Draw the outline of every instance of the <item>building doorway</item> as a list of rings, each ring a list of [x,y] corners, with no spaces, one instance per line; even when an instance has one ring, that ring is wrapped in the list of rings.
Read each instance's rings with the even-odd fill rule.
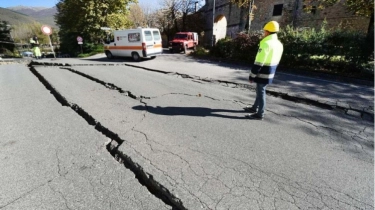
[[[225,38],[227,33],[227,21],[225,16],[223,15],[218,15],[215,19],[214,25],[213,32],[215,36],[215,43],[219,40]]]

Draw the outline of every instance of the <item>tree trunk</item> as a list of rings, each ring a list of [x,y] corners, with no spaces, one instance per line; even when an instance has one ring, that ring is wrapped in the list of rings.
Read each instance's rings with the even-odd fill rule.
[[[186,31],[186,23],[187,13],[184,12],[182,18],[182,31]]]
[[[298,12],[299,4],[299,0],[296,0],[294,5],[293,14],[293,18],[292,23],[293,21],[292,25],[293,23],[293,28],[296,28],[297,24],[296,22],[298,18]]]
[[[367,55],[368,57],[373,56],[374,52],[374,11],[372,11],[370,18],[370,20],[367,33],[367,42],[368,50]],[[373,57],[370,59],[373,60]]]
[[[247,29],[247,27],[246,27],[248,22],[247,19],[246,15],[247,11],[247,9],[242,7],[240,9],[240,15],[239,30],[238,32],[241,32]]]

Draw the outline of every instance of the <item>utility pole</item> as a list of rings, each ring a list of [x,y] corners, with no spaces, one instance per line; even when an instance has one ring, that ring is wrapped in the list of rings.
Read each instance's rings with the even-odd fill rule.
[[[215,3],[216,3],[215,0],[213,0],[213,13],[212,18],[213,22],[212,27],[212,39],[211,37],[212,41],[211,46],[213,47],[215,43],[213,42],[215,42],[214,39],[214,31],[215,17],[215,6],[216,8]]]
[[[299,0],[296,0],[295,3],[295,5],[293,15],[293,21],[292,19],[293,23],[293,27],[296,27],[296,23],[298,14],[299,2]]]
[[[250,34],[251,23],[252,13],[253,15],[253,10],[254,0],[250,0],[249,3],[249,21],[248,34]]]

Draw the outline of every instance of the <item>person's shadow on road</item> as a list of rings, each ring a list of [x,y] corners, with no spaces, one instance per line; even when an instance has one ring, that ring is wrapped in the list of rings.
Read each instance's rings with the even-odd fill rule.
[[[141,105],[132,107],[134,110],[145,111],[159,115],[176,116],[180,115],[181,116],[187,116],[204,117],[208,117],[208,116],[225,118],[234,119],[247,119],[243,116],[234,116],[222,114],[218,114],[221,113],[245,113],[244,111],[238,110],[218,109],[214,109],[202,107],[164,107],[156,106],[158,107],[146,106],[142,106]]]

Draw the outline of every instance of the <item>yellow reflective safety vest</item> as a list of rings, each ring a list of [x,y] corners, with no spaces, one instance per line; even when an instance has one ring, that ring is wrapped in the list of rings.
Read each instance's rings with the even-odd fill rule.
[[[37,57],[41,57],[41,52],[39,47],[37,46],[33,48],[34,55]]]
[[[283,47],[282,43],[278,39],[277,34],[271,34],[261,40],[259,48],[254,64],[252,68],[249,76],[249,80],[257,83],[266,84],[271,84],[275,74],[278,65],[281,59],[283,51]]]

